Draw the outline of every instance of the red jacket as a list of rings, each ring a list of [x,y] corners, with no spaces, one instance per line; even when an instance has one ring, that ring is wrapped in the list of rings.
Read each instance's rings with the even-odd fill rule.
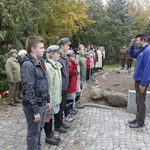
[[[96,60],[97,62],[96,58],[95,54],[94,56],[93,54],[94,66],[96,65]]]
[[[86,58],[86,65],[87,69],[90,69],[91,67],[91,60],[87,55]]]
[[[69,86],[67,91],[68,95],[69,93],[73,93],[76,92],[77,77],[77,63],[76,65],[75,61],[71,61],[73,62],[68,62],[69,70]]]

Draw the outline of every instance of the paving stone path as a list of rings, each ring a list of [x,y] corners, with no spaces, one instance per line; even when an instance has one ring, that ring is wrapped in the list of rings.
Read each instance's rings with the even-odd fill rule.
[[[135,115],[129,114],[123,109],[108,109],[92,107],[85,107],[84,109],[79,111],[78,116],[77,114],[76,119],[71,125],[71,127],[66,134],[60,134],[56,131],[56,135],[59,135],[62,140],[59,146],[52,146],[45,144],[44,137],[44,130],[42,136],[42,141],[43,145],[42,150],[150,150],[150,115],[147,115],[146,120],[146,126],[142,128],[136,129],[132,129],[128,127],[128,120],[133,119]],[[8,107],[0,111],[0,150],[26,150],[26,121],[22,109],[21,104],[16,107]]]

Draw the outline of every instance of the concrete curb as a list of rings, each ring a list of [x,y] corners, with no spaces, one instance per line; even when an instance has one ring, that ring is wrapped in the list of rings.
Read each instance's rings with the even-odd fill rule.
[[[93,107],[97,108],[110,109],[118,109],[113,107],[101,105],[89,103],[86,104],[83,104],[84,107]]]
[[[106,106],[97,104],[87,103],[88,104],[83,104],[84,107],[90,107],[102,109],[107,109],[116,110],[123,111],[127,111],[125,106],[124,108],[116,107]]]

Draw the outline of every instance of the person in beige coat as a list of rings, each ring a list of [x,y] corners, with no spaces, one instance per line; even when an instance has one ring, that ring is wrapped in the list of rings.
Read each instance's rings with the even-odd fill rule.
[[[102,69],[102,54],[101,47],[98,46],[97,50],[97,54],[98,58],[96,62],[96,66],[97,70],[101,71],[99,70]]]
[[[17,50],[13,49],[9,51],[10,58],[6,61],[5,69],[7,74],[7,78],[9,83],[9,105],[13,106],[17,106],[16,102],[17,103],[19,102],[18,97],[19,88],[19,84],[21,80],[20,75],[20,64],[19,64],[17,59],[16,58],[18,57]]]

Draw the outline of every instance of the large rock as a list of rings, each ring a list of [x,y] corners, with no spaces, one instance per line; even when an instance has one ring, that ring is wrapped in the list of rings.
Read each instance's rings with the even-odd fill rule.
[[[134,67],[132,67],[128,69],[128,73],[134,74],[133,73],[134,71]]]
[[[98,85],[102,83],[100,82],[106,82],[107,80],[106,75],[109,73],[107,72],[102,75],[98,75],[95,79],[95,85]]]
[[[99,85],[96,85],[92,87],[92,89],[101,88],[101,87],[100,83]]]
[[[108,95],[108,98],[107,99],[109,103],[113,106],[120,107],[126,107],[127,105],[127,95],[122,93],[116,93]]]
[[[104,90],[103,93],[103,98],[105,99],[109,98],[107,97],[112,93],[106,90]]]
[[[91,97],[96,100],[99,99],[103,98],[103,91],[99,88],[92,88],[91,91]]]
[[[116,69],[117,73],[122,74],[127,74],[128,72],[128,70],[124,70],[126,69],[122,70],[118,69],[117,71]]]

